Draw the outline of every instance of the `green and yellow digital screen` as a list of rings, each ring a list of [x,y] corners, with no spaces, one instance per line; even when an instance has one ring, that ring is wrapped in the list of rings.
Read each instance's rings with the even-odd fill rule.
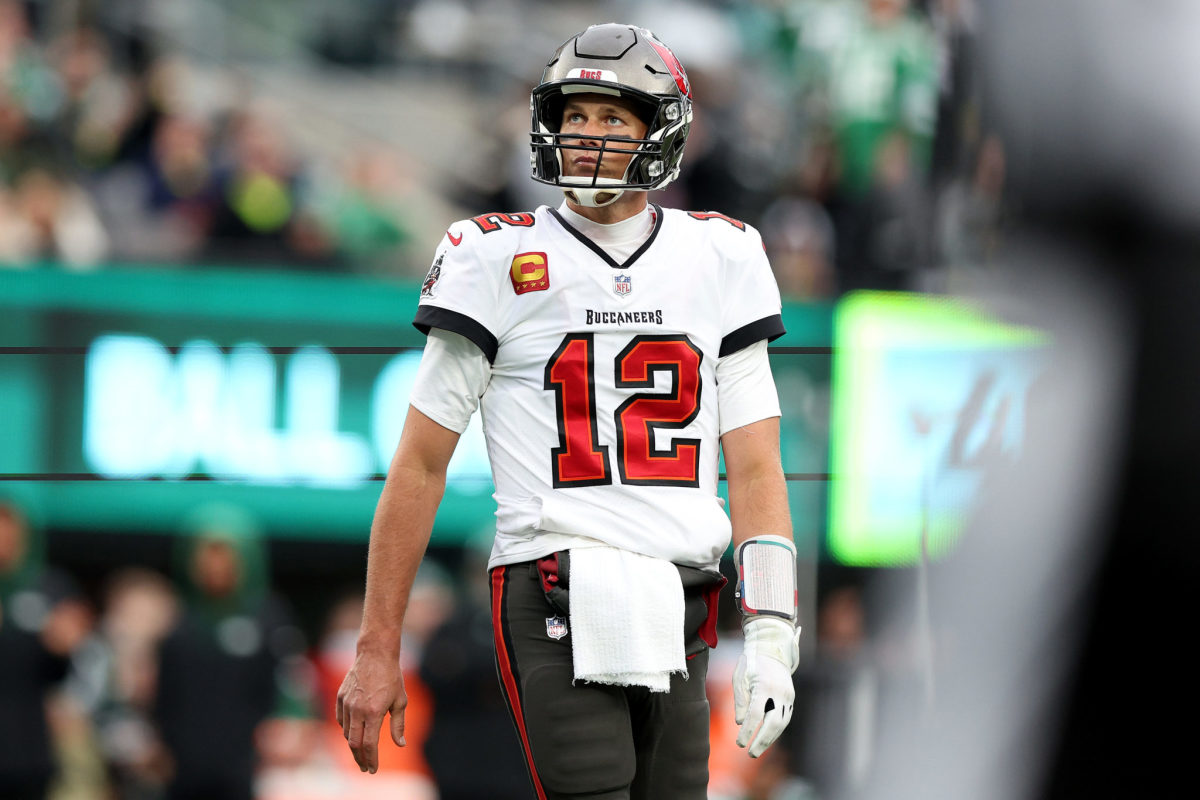
[[[836,561],[853,566],[894,566],[916,562],[923,552],[935,559],[953,546],[989,474],[1018,457],[1021,451],[1028,392],[1044,363],[1045,335],[1034,329],[1004,322],[961,300],[904,293],[862,292],[846,295],[835,311],[831,394],[828,550]]]

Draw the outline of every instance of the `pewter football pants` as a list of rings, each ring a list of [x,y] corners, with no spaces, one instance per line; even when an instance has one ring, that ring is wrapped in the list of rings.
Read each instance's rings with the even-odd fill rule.
[[[704,691],[709,649],[698,642],[695,628],[689,630],[688,679],[673,675],[670,693],[655,693],[641,687],[620,687],[590,683],[572,684],[571,636],[558,626],[568,618],[546,598],[536,566],[530,563],[492,569],[492,610],[498,674],[524,753],[525,760],[538,800],[567,800],[574,797],[595,800],[707,800],[709,740],[709,705]],[[685,594],[689,620],[708,618],[705,596],[697,591]]]

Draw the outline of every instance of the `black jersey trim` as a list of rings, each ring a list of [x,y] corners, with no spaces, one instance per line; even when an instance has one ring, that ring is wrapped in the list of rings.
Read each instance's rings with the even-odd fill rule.
[[[777,314],[756,320],[738,329],[723,337],[719,351],[719,358],[736,352],[758,341],[765,339],[769,342],[774,340],[785,334],[786,330],[783,324],[781,315]]]
[[[595,253],[611,267],[615,269],[628,269],[652,245],[662,227],[664,216],[661,208],[656,204],[650,203],[655,212],[655,221],[653,230],[645,242],[622,263],[618,263],[605,251],[582,233],[573,227],[553,208],[547,208],[548,212],[561,224],[563,228]]]
[[[431,328],[435,327],[450,331],[461,335],[477,345],[490,363],[494,363],[498,350],[498,340],[489,330],[472,318],[461,313],[430,305],[421,305],[418,309],[412,325],[427,336]]]

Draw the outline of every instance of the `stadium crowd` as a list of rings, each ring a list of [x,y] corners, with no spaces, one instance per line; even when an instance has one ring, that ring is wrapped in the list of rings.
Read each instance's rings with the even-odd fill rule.
[[[537,2],[310,2],[307,24],[288,17],[286,3],[182,3],[0,0],[0,269],[203,268],[208,265],[335,272],[418,281],[447,222],[488,210],[510,211],[559,200],[528,180],[528,90],[540,70],[515,43],[514,18],[531,20],[530,35],[551,42],[596,20],[590,4]],[[272,800],[344,797],[523,798],[529,789],[495,679],[483,567],[473,546],[429,562],[418,583],[405,626],[410,725],[406,750],[385,745],[380,775],[360,775],[332,718],[334,694],[352,656],[362,602],[353,590],[305,620],[272,582],[267,547],[236,509],[195,521],[166,566],[150,559],[83,582],[47,562],[39,524],[17,503],[0,507],[0,797],[106,798],[251,797]],[[604,10],[669,34],[693,81],[697,117],[681,177],[660,201],[675,207],[717,210],[759,226],[785,298],[823,301],[855,288],[924,288],[989,261],[1004,222],[1004,147],[988,133],[968,63],[976,33],[971,0],[715,0],[661,4],[652,12],[635,3],[609,3]],[[723,800],[833,798],[862,778],[870,763],[870,723],[854,713],[884,680],[911,681],[913,664],[901,633],[869,631],[869,605],[852,577],[823,584],[814,662],[797,673],[797,719],[780,745],[752,763],[734,745],[729,648],[717,649],[712,666],[712,796]],[[731,603],[722,637],[741,635]]]
[[[528,179],[528,88],[540,67],[525,55],[545,48],[504,48],[513,15],[536,22],[519,35],[547,42],[588,23],[596,10],[573,3],[310,3],[309,23],[283,22],[286,4],[262,2],[253,13],[232,3],[105,3],[5,0],[0,5],[0,265],[52,264],[78,270],[116,262],[192,267],[212,263],[367,273],[408,280],[419,278],[446,222],[486,210],[513,210],[558,200]],[[696,121],[682,177],[660,201],[677,207],[718,210],[761,227],[783,292],[793,299],[824,299],[854,288],[921,287],[944,277],[946,265],[978,265],[990,256],[1003,214],[1004,148],[986,129],[969,60],[976,35],[972,0],[764,0],[760,2],[665,3],[648,9],[615,1],[606,10],[672,28],[695,91]]]
[[[431,553],[421,567],[406,617],[402,655],[409,702],[405,749],[382,739],[380,770],[374,775],[360,773],[333,718],[334,697],[354,654],[362,608],[362,592],[347,580],[321,592],[321,614],[308,620],[276,582],[268,543],[245,510],[225,505],[200,508],[174,536],[165,563],[153,554],[111,570],[75,576],[55,562],[36,516],[13,496],[0,499],[0,706],[0,797],[68,800],[242,797],[263,800],[322,800],[345,797],[463,800],[523,798],[530,792],[514,731],[496,681],[486,563],[489,537]],[[741,631],[739,611],[723,596],[718,625],[720,639],[707,678],[711,715],[710,797],[722,800],[787,800],[840,796],[865,780],[871,757],[873,708],[880,697],[920,704],[919,663],[908,631],[872,629],[871,598],[852,569],[823,572],[814,657],[796,673],[797,716],[778,744],[755,761],[734,744],[732,678]]]

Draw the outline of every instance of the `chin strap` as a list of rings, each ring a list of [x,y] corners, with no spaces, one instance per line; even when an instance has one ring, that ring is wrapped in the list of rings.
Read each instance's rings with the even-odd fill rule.
[[[559,186],[568,200],[580,206],[596,208],[608,206],[613,203],[624,194],[625,189],[590,188],[586,189],[563,186]]]

